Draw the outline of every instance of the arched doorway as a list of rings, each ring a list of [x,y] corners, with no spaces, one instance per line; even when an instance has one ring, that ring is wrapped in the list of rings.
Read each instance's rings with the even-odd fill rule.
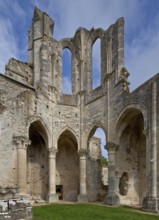
[[[118,126],[118,130],[120,145],[119,151],[117,151],[117,158],[116,164],[118,168],[119,186],[119,190],[120,202],[121,204],[134,205],[142,204],[143,198],[145,197],[147,189],[146,176],[146,138],[143,132],[144,128],[144,120],[142,112],[139,109],[132,108],[125,111],[123,115],[119,121]]]
[[[78,150],[77,141],[74,135],[68,130],[65,130],[60,136],[58,142],[58,152],[56,158],[56,191],[58,195],[59,193],[59,199],[62,199],[68,201],[77,201],[77,197],[79,193],[79,157],[77,151]]]
[[[27,152],[27,185],[28,193],[31,197],[32,200],[46,200],[46,198],[48,191],[48,158],[47,143],[48,145],[47,135],[42,125],[39,121],[34,121],[31,125],[29,129],[29,137],[31,141],[31,145],[28,147]]]
[[[91,131],[88,138],[88,157],[87,164],[87,189],[88,197],[89,201],[103,201],[107,192],[108,188],[108,168],[107,164],[108,160],[107,156],[108,156],[106,148],[105,150],[106,141],[106,137],[105,132],[102,128],[95,126]]]

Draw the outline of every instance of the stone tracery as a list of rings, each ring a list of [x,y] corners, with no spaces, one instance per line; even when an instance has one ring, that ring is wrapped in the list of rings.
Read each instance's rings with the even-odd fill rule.
[[[3,173],[0,185],[10,186],[14,189],[18,188],[17,196],[30,196],[53,202],[58,200],[56,187],[63,192],[62,199],[71,200],[88,201],[92,198],[88,189],[89,179],[94,180],[92,189],[97,189],[96,180],[91,171],[89,144],[90,132],[93,127],[102,127],[107,134],[108,164],[108,179],[109,185],[108,192],[104,201],[108,204],[114,205],[125,204],[142,204],[146,210],[158,211],[158,195],[159,191],[157,179],[158,172],[158,153],[157,149],[158,137],[158,74],[136,90],[130,93],[128,79],[129,74],[124,64],[124,19],[120,18],[106,30],[93,28],[89,31],[83,28],[78,29],[74,37],[58,41],[52,37],[54,22],[47,14],[35,8],[32,26],[29,32],[28,57],[28,64],[11,58],[6,68],[6,75],[0,75],[0,84],[3,90],[1,94],[2,104],[0,102],[0,143],[1,161],[0,173]],[[63,47],[70,47],[72,54],[72,94],[62,94],[62,51]],[[91,63],[92,45],[97,38],[101,38],[101,86],[92,91],[92,76]],[[63,160],[68,167],[67,171],[63,165]],[[10,178],[10,175],[13,167],[15,170]],[[7,155],[11,155],[10,160],[7,160]],[[30,179],[27,183],[27,172]],[[37,176],[38,184],[34,182]],[[63,179],[67,179],[65,186]],[[74,181],[71,176],[74,172]],[[32,143],[29,144],[29,137]],[[65,173],[68,173],[68,180]],[[16,144],[17,148],[12,147]]]

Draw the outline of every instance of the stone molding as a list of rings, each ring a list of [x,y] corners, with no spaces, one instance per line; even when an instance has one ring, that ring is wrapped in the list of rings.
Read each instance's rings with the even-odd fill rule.
[[[85,94],[85,92],[86,91],[82,90],[77,93],[81,96]]]
[[[58,151],[59,150],[54,147],[48,149],[50,155],[56,155],[56,154]]]
[[[80,149],[78,152],[80,159],[82,157],[86,157],[86,156],[88,153],[89,152],[85,149]]]
[[[17,147],[17,149],[25,149],[26,150],[29,144],[30,146],[31,142],[27,137],[23,136],[15,136],[14,135],[13,140]]]
[[[108,152],[112,151],[110,152],[114,152],[118,150],[119,150],[119,145],[115,143],[111,142],[107,142],[107,144],[106,144],[105,148]]]
[[[104,78],[104,83],[108,83],[106,82],[110,81],[111,77],[113,73],[114,72],[116,72],[114,71],[110,73],[107,73],[105,77]]]
[[[33,218],[32,212],[32,208],[28,199],[11,199],[7,200],[0,200],[0,220],[5,219],[20,220],[18,219],[28,220],[32,220]]]

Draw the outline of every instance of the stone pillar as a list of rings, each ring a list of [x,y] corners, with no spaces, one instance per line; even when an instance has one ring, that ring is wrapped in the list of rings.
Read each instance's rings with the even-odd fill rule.
[[[78,151],[80,160],[79,163],[80,161],[80,194],[78,196],[78,201],[81,202],[88,202],[87,192],[86,177],[86,164],[87,154],[87,150],[83,149],[82,149]]]
[[[49,149],[49,190],[48,197],[47,201],[50,203],[52,203],[58,201],[58,195],[56,193],[56,157],[57,149],[53,147]]]
[[[15,196],[17,197],[24,198],[22,197],[27,197],[27,164],[27,147],[30,143],[30,142],[27,138],[23,137],[14,137],[14,141],[17,147],[17,176],[18,194]]]
[[[119,147],[120,146],[116,144],[111,142],[107,142],[106,147],[106,148],[108,152],[108,195],[106,196],[105,203],[109,205],[115,205],[115,206],[119,205],[118,186],[118,176],[116,176],[116,151],[117,151]]]
[[[152,105],[151,116],[152,114],[151,121],[151,143],[149,151],[150,156],[149,157],[149,180],[148,178],[149,184],[149,189],[148,196],[144,199],[143,204],[144,209],[149,210],[147,211],[158,212],[159,210],[159,198],[157,198],[157,87],[156,82],[153,82],[152,85]]]

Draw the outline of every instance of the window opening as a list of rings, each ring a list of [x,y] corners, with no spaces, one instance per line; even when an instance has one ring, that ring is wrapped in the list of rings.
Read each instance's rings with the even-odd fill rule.
[[[66,47],[63,51],[62,58],[62,88],[63,94],[72,94],[72,56],[71,51],[67,48]]]
[[[93,45],[92,50],[92,86],[93,90],[98,87],[101,86],[101,40],[99,39],[97,39]]]

